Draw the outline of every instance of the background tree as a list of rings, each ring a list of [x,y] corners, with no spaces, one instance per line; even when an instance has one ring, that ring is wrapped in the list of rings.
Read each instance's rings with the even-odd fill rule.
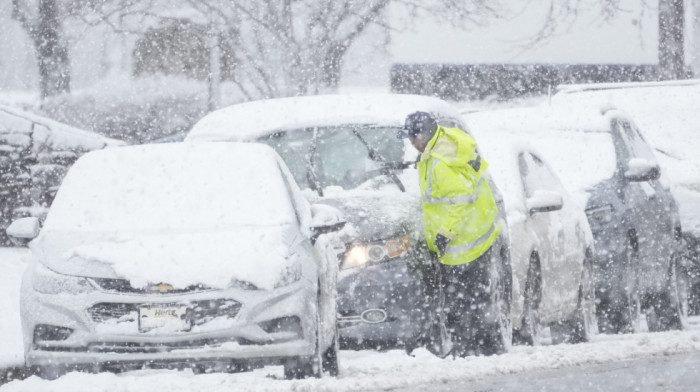
[[[658,55],[661,79],[682,79],[686,78],[684,42],[685,24],[685,13],[684,0],[659,0],[659,30]]]
[[[68,48],[62,37],[62,17],[57,0],[38,0],[38,4],[32,1],[12,0],[12,17],[19,22],[26,31],[32,41],[36,51],[39,74],[40,95],[42,99],[51,96],[70,91],[71,72]]]
[[[121,0],[72,0],[82,8],[81,17],[89,24],[105,23],[118,30],[132,32],[153,25],[156,21],[186,15],[194,22],[205,26],[228,47],[226,63],[234,69],[228,76],[239,88],[243,96],[249,99],[311,94],[337,87],[344,58],[352,46],[370,26],[390,27],[386,22],[385,14],[390,4],[404,4],[414,16],[426,11],[453,25],[465,26],[484,23],[502,14],[500,1],[466,0],[444,0],[428,2],[409,0],[346,0],[332,1],[300,0],[180,0],[165,2],[154,0],[143,1]]]

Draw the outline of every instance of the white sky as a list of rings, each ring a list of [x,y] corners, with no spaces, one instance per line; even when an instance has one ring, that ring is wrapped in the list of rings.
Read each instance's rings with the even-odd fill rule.
[[[584,11],[570,29],[562,25],[559,33],[543,46],[523,52],[522,43],[532,37],[544,23],[548,1],[536,0],[509,0],[515,16],[493,22],[487,27],[461,31],[426,17],[420,19],[422,23],[416,23],[411,30],[392,35],[391,54],[393,62],[464,63],[622,63],[657,63],[657,13],[655,9],[641,12],[639,0],[621,0],[621,6],[627,11],[618,16],[612,23],[604,24],[598,10]],[[392,7],[392,21],[402,17],[402,10],[397,7]],[[517,13],[518,8],[523,12]]]

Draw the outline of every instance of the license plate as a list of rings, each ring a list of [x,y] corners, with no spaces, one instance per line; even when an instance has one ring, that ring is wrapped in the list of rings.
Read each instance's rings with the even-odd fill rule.
[[[146,332],[154,330],[165,333],[170,332],[188,331],[191,327],[191,323],[186,316],[187,312],[187,306],[178,304],[154,304],[152,305],[143,305],[139,307],[139,332]]]

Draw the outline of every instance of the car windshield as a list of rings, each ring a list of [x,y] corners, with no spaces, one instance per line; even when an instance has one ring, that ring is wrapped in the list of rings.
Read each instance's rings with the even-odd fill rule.
[[[345,189],[352,189],[369,180],[387,174],[382,162],[401,162],[404,156],[403,143],[396,139],[397,128],[362,125],[345,125],[332,127],[313,127],[276,132],[258,140],[269,145],[276,149],[288,166],[301,188],[314,188],[317,183],[320,187],[339,186]]]
[[[282,178],[277,161],[271,157],[272,151],[247,144],[245,148],[219,143],[206,148],[189,147],[184,144],[170,144],[141,148],[112,149],[84,157],[75,164],[65,179],[51,208],[45,227],[49,230],[91,232],[116,231],[145,232],[155,231],[176,232],[198,232],[235,229],[241,226],[265,226],[292,223],[296,221],[287,188]]]

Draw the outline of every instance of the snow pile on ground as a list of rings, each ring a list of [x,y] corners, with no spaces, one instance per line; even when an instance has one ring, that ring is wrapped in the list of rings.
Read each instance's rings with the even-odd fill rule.
[[[94,375],[90,374],[71,373],[51,382],[34,377],[21,381],[14,381],[0,388],[2,392],[36,391],[77,392],[124,391],[148,391],[157,390],[180,391],[204,390],[209,391],[358,391],[399,389],[440,384],[452,381],[476,381],[491,377],[543,369],[550,369],[637,359],[646,357],[661,356],[700,350],[700,331],[696,329],[691,331],[599,337],[594,343],[587,344],[515,348],[511,353],[499,356],[441,360],[423,350],[417,350],[415,357],[409,357],[401,351],[379,353],[371,351],[341,352],[341,376],[336,379],[331,378],[288,381],[282,380],[282,367],[269,367],[248,373],[195,375],[190,371],[144,370],[119,374],[103,373]]]

